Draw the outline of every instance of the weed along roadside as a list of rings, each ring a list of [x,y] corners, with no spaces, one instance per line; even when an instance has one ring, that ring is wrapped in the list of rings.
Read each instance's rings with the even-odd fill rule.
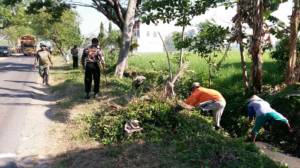
[[[224,95],[228,104],[224,112],[221,124],[225,128],[216,132],[213,126],[213,119],[211,114],[197,110],[190,111],[186,110],[176,111],[176,100],[162,98],[163,85],[168,72],[163,69],[151,69],[153,62],[149,56],[149,61],[143,61],[145,65],[139,65],[139,61],[147,57],[135,56],[130,58],[129,62],[131,68],[127,72],[133,72],[146,77],[144,85],[139,88],[134,88],[130,77],[119,79],[113,77],[113,72],[108,72],[107,85],[104,85],[104,76],[100,83],[101,96],[96,99],[84,100],[83,72],[79,69],[72,69],[70,65],[57,65],[52,72],[54,83],[50,90],[57,98],[56,114],[54,118],[58,123],[62,123],[65,140],[62,144],[62,150],[53,160],[53,167],[157,167],[274,167],[286,167],[281,163],[275,162],[263,154],[255,145],[244,140],[249,128],[246,124],[246,112],[239,102],[245,102],[247,98],[238,88],[243,85],[235,80],[241,75],[236,66],[238,60],[234,54],[225,61],[223,70],[215,75],[222,77],[214,80],[213,87],[219,89]],[[199,81],[205,84],[205,69],[191,72],[176,83],[176,89],[177,97],[182,98],[186,97],[190,86],[193,81]],[[130,120],[137,120],[141,129],[131,134],[124,133],[124,125]],[[196,70],[196,63],[202,64],[200,60],[194,61],[191,70]],[[189,60],[194,60],[195,56],[189,56]],[[272,73],[267,79],[273,80]],[[56,58],[55,62],[61,62],[60,58]],[[267,61],[272,65],[272,60]]]

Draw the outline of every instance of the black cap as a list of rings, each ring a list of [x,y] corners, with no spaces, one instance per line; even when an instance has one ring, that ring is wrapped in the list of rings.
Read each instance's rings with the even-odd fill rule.
[[[99,41],[97,38],[93,38],[92,41],[93,44],[96,44],[97,43],[98,45]]]

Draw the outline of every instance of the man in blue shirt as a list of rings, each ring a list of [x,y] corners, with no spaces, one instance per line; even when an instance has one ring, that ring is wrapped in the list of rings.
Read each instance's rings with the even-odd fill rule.
[[[287,126],[290,132],[292,132],[292,130],[290,126],[289,121],[283,116],[271,107],[269,103],[259,97],[255,95],[254,95],[249,99],[248,104],[248,109],[249,123],[251,123],[255,117],[255,124],[253,129],[252,130],[252,139],[254,143],[256,139],[257,134],[258,136],[259,131],[264,125],[269,124],[282,123]]]

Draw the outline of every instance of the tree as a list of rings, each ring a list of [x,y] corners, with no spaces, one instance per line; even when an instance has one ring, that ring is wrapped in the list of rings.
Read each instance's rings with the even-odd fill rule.
[[[244,36],[243,29],[242,25],[243,19],[241,11],[241,4],[239,3],[237,3],[237,13],[233,19],[233,23],[235,23],[233,35],[232,39],[238,43],[239,44],[239,48],[241,60],[241,64],[243,80],[244,88],[245,93],[247,93],[249,89],[249,82],[247,70],[244,53],[244,46],[243,42]]]
[[[271,17],[271,12],[277,10],[280,3],[281,3],[287,0],[239,0],[237,3],[239,4],[239,8],[240,12],[238,14],[242,18],[240,18],[242,23],[247,23],[253,32],[250,42],[249,53],[251,54],[252,60],[251,74],[252,78],[252,88],[254,92],[261,92],[262,85],[263,69],[263,63],[262,59],[263,51],[264,35],[265,37],[267,25],[263,22]]]
[[[289,38],[286,34],[286,36],[282,37],[278,43],[276,44],[275,48],[271,53],[271,57],[277,61],[282,69],[283,72],[288,66],[287,67],[289,60],[289,47],[290,49],[289,42]],[[300,39],[298,39],[297,42],[297,52],[300,52]]]
[[[113,23],[109,22],[109,26],[108,31],[109,35],[112,31],[112,24]]]
[[[17,47],[17,42],[20,37],[25,34],[31,34],[33,31],[30,26],[32,19],[26,13],[25,8],[25,4],[21,3],[14,6],[6,6],[1,4],[0,7],[0,14],[2,22],[2,28],[1,35],[5,37],[9,42],[11,46]]]
[[[78,5],[87,7],[91,7],[97,10],[107,17],[107,19],[111,21],[119,27],[122,33],[122,45],[120,50],[116,68],[115,71],[115,75],[122,79],[123,75],[123,74],[127,64],[127,60],[130,47],[131,43],[132,32],[135,21],[136,11],[138,7],[141,3],[141,0],[130,0],[126,1],[114,0],[92,0],[92,4],[72,3],[74,5]]]
[[[201,23],[199,26],[200,30],[196,37],[195,37],[191,40],[192,42],[190,47],[188,48],[193,51],[199,54],[199,56],[203,58],[206,62],[208,64],[209,80],[209,85],[211,85],[212,75],[216,69],[217,61],[216,59],[218,55],[217,52],[223,51],[221,50],[225,48],[225,43],[227,38],[228,38],[229,33],[228,29],[226,29],[211,22],[206,21],[208,22]]]
[[[98,38],[101,48],[102,47],[103,49],[106,45],[106,36],[107,36],[105,32],[104,25],[101,21],[100,26],[100,31],[97,38]]]
[[[64,13],[65,11],[70,9],[70,5],[66,3],[62,0],[37,0],[35,1],[30,1],[30,3],[27,8],[27,13],[32,14],[38,14],[42,12],[46,13],[50,15],[51,15],[50,19],[47,21],[53,23],[61,21],[61,17]],[[22,1],[20,0],[14,0],[17,1]]]
[[[287,72],[285,82],[288,84],[292,84],[296,82],[300,79],[300,63],[296,69],[297,57],[297,37],[300,20],[300,4],[299,0],[294,0],[294,7],[290,21],[290,28],[289,47],[289,59],[287,68]]]
[[[60,22],[51,22],[52,18],[52,17],[49,13],[43,12],[40,13],[33,16],[35,21],[32,24],[33,29],[35,30],[35,34],[40,37],[44,39],[49,39],[54,42],[55,46],[57,47],[59,51],[62,55],[74,45],[80,45],[82,41],[81,35],[80,34],[79,23],[77,19],[77,15],[74,11],[70,10],[67,10],[62,14]]]
[[[23,10],[27,9],[26,10],[26,14],[31,16],[31,21],[27,23],[32,23],[31,27],[35,30],[35,34],[45,39],[49,39],[53,41],[63,56],[65,52],[64,50],[68,49],[72,46],[76,44],[78,45],[81,44],[81,39],[80,34],[79,25],[76,14],[70,10],[70,5],[66,4],[63,0],[43,0],[29,1],[15,0],[11,1],[5,0],[0,2],[8,7],[12,7],[14,9],[12,13],[15,15],[16,7],[23,5]],[[26,23],[28,22],[23,20],[18,23]],[[28,4],[25,9],[24,5]],[[21,24],[15,24],[19,26],[23,24]]]
[[[160,20],[164,23],[170,23],[171,21],[175,21],[175,25],[182,27],[179,44],[185,44],[185,35],[184,37],[186,27],[192,23],[190,23],[194,16],[197,16],[205,13],[207,9],[211,7],[215,7],[218,3],[226,1],[224,0],[212,0],[203,2],[203,0],[162,0],[158,1],[148,0],[143,1],[142,11],[143,13],[142,18],[143,22],[148,24],[151,22],[157,24]],[[182,66],[183,60],[183,50],[188,47],[185,45],[177,45],[176,48],[180,50],[180,67]]]
[[[134,20],[136,9],[137,3],[138,5],[138,0],[129,0],[128,4],[127,11],[123,27],[122,34],[122,45],[121,47],[119,56],[115,72],[115,75],[122,79],[123,75],[123,74],[127,64],[127,60],[130,47],[131,43],[132,35],[133,31],[133,27],[135,20]]]

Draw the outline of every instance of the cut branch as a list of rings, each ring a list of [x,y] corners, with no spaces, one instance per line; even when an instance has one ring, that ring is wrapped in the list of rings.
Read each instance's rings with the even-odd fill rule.
[[[166,45],[159,31],[158,34],[163,44],[163,46],[165,50],[167,58],[169,71],[169,78],[172,79],[172,70],[170,58],[169,53],[167,49]]]

